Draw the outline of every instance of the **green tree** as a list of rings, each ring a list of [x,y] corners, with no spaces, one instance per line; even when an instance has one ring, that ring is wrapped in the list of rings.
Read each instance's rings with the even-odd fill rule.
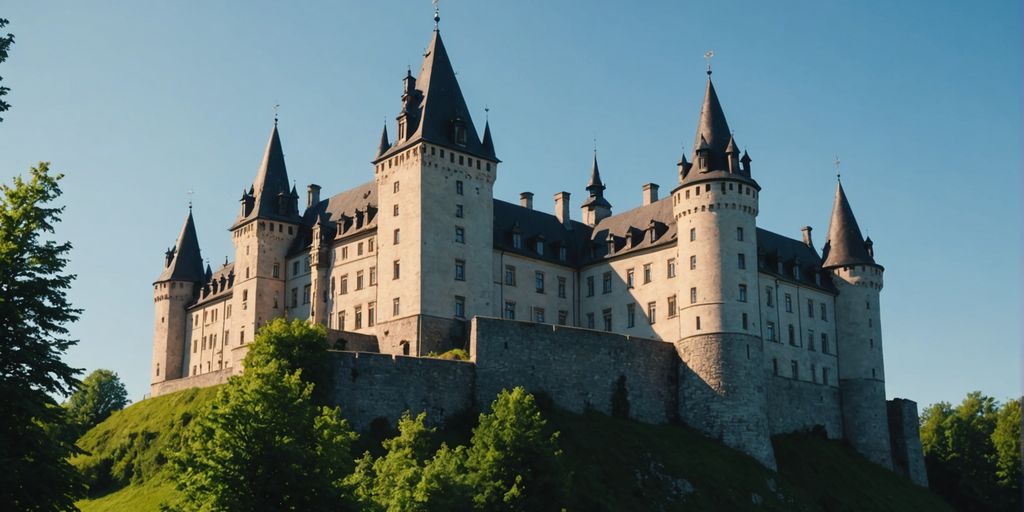
[[[185,510],[247,511],[296,510],[339,510],[346,501],[342,480],[354,469],[350,447],[356,437],[336,408],[318,407],[312,399],[314,384],[303,380],[303,369],[294,369],[295,361],[306,361],[305,353],[278,349],[291,346],[295,340],[288,337],[302,329],[296,328],[284,331],[284,339],[277,337],[282,331],[278,328],[264,329],[256,339],[244,362],[245,372],[225,385],[205,413],[195,419],[187,431],[181,452],[171,455],[183,498],[180,504],[171,504]],[[307,327],[304,332],[312,338],[323,340],[322,329]],[[294,359],[268,357],[272,353],[291,355]]]
[[[78,428],[79,435],[109,417],[111,413],[123,409],[128,403],[126,388],[115,372],[105,369],[97,369],[82,380],[81,384],[64,405],[67,411],[69,421]]]
[[[65,411],[55,401],[54,396],[67,396],[78,383],[75,376],[81,371],[67,365],[61,357],[77,342],[68,338],[67,325],[78,318],[81,311],[72,307],[66,296],[74,276],[64,272],[71,244],[49,239],[64,209],[50,205],[62,194],[58,184],[62,174],[51,174],[47,162],[31,169],[28,181],[17,176],[12,185],[0,186],[0,338],[0,395],[4,400],[0,428],[0,510],[74,510],[73,501],[83,490],[80,479],[66,459],[75,449],[67,435]],[[1,57],[5,56],[9,43],[0,43]]]
[[[5,36],[0,36],[0,64],[8,59],[10,47],[14,44],[14,35],[9,33]],[[10,104],[3,100],[3,97],[7,95],[10,89],[1,85],[0,86],[0,113],[7,111],[10,108]],[[7,19],[0,18],[0,30],[9,23]],[[0,117],[0,122],[2,122],[4,118]],[[0,82],[2,82],[2,77],[0,77]]]
[[[1022,472],[1021,431],[1022,422],[1021,409],[1021,399],[1006,402],[998,412],[996,423],[992,436],[992,440],[996,453],[996,475],[998,483],[1013,495],[1020,496]]]
[[[282,369],[287,372],[301,371],[303,380],[314,385],[313,396],[315,403],[322,405],[329,403],[329,396],[332,384],[331,379],[331,365],[327,354],[326,331],[323,325],[306,322],[296,319],[290,322],[283,318],[278,318],[262,326],[245,358],[244,365],[257,367],[266,366],[275,361],[282,365]]]

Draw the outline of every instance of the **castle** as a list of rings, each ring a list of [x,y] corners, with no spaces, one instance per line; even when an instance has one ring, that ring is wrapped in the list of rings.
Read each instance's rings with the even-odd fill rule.
[[[373,180],[323,200],[320,185],[308,185],[304,209],[289,179],[276,119],[254,182],[243,191],[231,232],[236,256],[218,269],[204,268],[191,210],[154,286],[155,322],[151,394],[219,383],[241,368],[241,362],[259,326],[277,317],[306,319],[325,325],[337,360],[336,397],[357,427],[378,418],[393,419],[404,409],[427,410],[440,417],[465,407],[489,402],[499,388],[518,384],[544,393],[569,410],[596,409],[654,423],[680,420],[774,468],[772,434],[823,427],[830,438],[843,438],[867,458],[926,484],[914,401],[886,401],[880,305],[884,269],[875,259],[872,241],[863,237],[841,183],[837,185],[827,238],[819,256],[808,226],[799,241],[757,227],[760,190],[747,153],[739,151],[709,74],[691,155],[678,161],[678,183],[662,198],[656,184],[644,184],[641,206],[616,215],[606,197],[595,152],[578,221],[570,218],[570,192],[554,193],[554,214],[534,209],[533,194],[524,191],[517,205],[493,197],[500,163],[489,124],[477,132],[436,24],[418,76],[405,75],[394,141],[385,127],[373,163]],[[454,348],[468,348],[470,362],[448,361],[424,356]]]

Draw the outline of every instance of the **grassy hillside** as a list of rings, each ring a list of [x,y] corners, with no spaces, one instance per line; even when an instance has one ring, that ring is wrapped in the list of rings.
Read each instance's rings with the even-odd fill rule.
[[[582,415],[547,410],[551,427],[561,432],[560,442],[572,480],[572,500],[568,509],[592,511],[750,510],[767,511],[951,511],[938,497],[892,473],[871,464],[840,443],[800,435],[782,436],[774,439],[780,473],[768,471],[749,458],[681,426],[657,426],[616,419],[594,413]],[[183,429],[216,389],[190,390],[140,402],[117,414],[87,433],[78,444],[92,454],[78,457],[72,462],[93,477],[93,497],[78,504],[85,512],[115,510],[156,511],[161,502],[173,499],[176,491],[163,465],[163,451],[176,449]],[[465,442],[468,425],[441,434],[450,442]]]

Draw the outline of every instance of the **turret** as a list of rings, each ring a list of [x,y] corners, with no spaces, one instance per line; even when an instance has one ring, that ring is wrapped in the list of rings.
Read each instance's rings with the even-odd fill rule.
[[[183,372],[183,362],[190,325],[186,308],[196,299],[198,289],[207,279],[204,270],[192,213],[190,208],[177,240],[174,248],[165,252],[164,267],[154,284],[155,324],[153,344],[153,361],[151,371],[151,383],[156,384],[161,382],[186,376]]]
[[[740,172],[738,151],[713,85],[709,78],[694,143],[693,166],[683,172],[681,182],[673,192],[673,206],[678,232],[678,257],[685,262],[677,293],[681,299],[679,317],[681,338],[676,345],[686,367],[683,379],[694,379],[681,386],[680,415],[689,424],[752,456],[767,467],[775,468],[775,461],[768,433],[765,372],[762,341],[758,327],[760,295],[758,291],[756,220],[760,187],[754,180]]]
[[[883,267],[875,262],[872,242],[863,238],[842,185],[838,182],[827,237],[823,250],[823,268],[831,272],[839,293],[836,299],[837,351],[839,360],[839,384],[842,397],[844,436],[856,450],[872,461],[891,469],[892,462],[887,415],[879,300],[883,282]]]
[[[601,179],[598,163],[595,150],[594,153],[590,178],[586,187],[589,197],[585,200],[581,206],[582,217],[583,223],[594,227],[604,219],[612,215],[612,205],[604,198],[603,193],[606,188]]]

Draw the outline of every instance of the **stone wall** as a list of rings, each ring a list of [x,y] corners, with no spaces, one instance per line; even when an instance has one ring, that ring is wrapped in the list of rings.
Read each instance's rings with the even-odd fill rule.
[[[233,372],[232,368],[226,368],[221,370],[216,370],[211,372],[179,379],[170,380],[152,384],[150,396],[154,397],[192,388],[209,387],[226,383]]]
[[[428,424],[439,425],[452,415],[470,409],[473,405],[474,366],[466,362],[382,354],[343,352],[331,352],[334,362],[333,397],[336,404],[340,406],[342,414],[357,431],[366,431],[375,420],[382,418],[393,427],[403,412],[408,410],[414,415],[426,411]]]
[[[668,343],[585,329],[478,317],[471,320],[470,355],[476,366],[477,387],[476,400],[481,410],[485,410],[500,390],[522,385],[527,391],[545,393],[560,407],[576,413],[591,409],[607,414],[613,414],[613,396],[618,397],[616,413],[649,423],[664,423],[676,417],[676,393],[679,359],[673,346]],[[628,403],[628,414],[622,407]]]
[[[326,337],[328,343],[328,347],[340,351],[365,352],[371,352],[376,353],[380,352],[379,342],[375,335],[371,335],[353,332],[328,329]]]
[[[904,399],[897,398],[887,401],[888,422],[894,470],[906,476],[914,483],[923,487],[928,487],[928,481],[919,431],[919,421],[916,402]]]
[[[413,315],[377,325],[377,336],[380,352],[401,355],[425,356],[431,352],[442,353],[453,348],[466,348],[466,321],[458,320],[451,318],[440,318],[427,315]]]
[[[840,381],[844,431],[845,437],[857,451],[873,462],[887,468],[892,469],[892,453],[889,441],[888,417],[885,399],[884,382],[870,379],[846,379]]]
[[[775,376],[768,379],[768,420],[771,435],[810,430],[819,425],[824,427],[829,439],[841,439],[843,435],[842,416],[839,391],[837,387],[801,381]]]

